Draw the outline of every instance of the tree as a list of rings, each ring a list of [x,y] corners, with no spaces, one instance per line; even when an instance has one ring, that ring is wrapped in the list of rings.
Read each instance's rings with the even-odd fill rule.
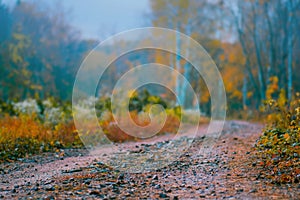
[[[266,1],[250,0],[245,1],[231,1],[227,5],[233,16],[232,20],[237,33],[238,40],[242,47],[244,56],[246,57],[246,61],[245,65],[247,70],[246,74],[249,78],[254,89],[255,98],[258,98],[258,103],[266,98],[265,94],[270,77],[275,76],[279,78],[280,87],[286,90],[288,98],[291,99],[293,82],[292,78],[293,70],[293,64],[295,64],[295,59],[293,53],[294,46],[296,38],[294,30],[299,29],[299,11],[300,0],[294,0],[288,1],[282,0]]]
[[[152,17],[152,22],[154,26],[158,26],[173,29],[178,31],[176,39],[176,56],[170,56],[170,63],[169,65],[174,67],[178,71],[184,75],[186,79],[192,82],[193,69],[191,65],[187,62],[182,59],[180,55],[181,54],[189,55],[192,52],[188,52],[188,46],[183,46],[182,41],[180,41],[180,31],[188,36],[196,38],[202,40],[212,40],[215,36],[214,32],[216,31],[218,24],[214,20],[208,13],[214,10],[215,18],[218,14],[214,6],[217,2],[213,3],[209,1],[183,0],[155,0],[151,1]],[[192,108],[193,103],[193,99],[188,98],[191,96],[186,94],[187,82],[181,82],[177,76],[176,83],[176,92],[180,101],[184,106],[186,108]],[[198,84],[200,83],[198,80]]]
[[[37,96],[41,98],[45,98],[49,96],[55,96],[64,99],[71,99],[72,88],[76,72],[85,53],[95,45],[95,41],[87,41],[79,39],[79,33],[66,22],[67,14],[61,5],[53,8],[40,3],[32,3],[19,1],[12,9],[11,11],[1,4],[0,5],[1,27],[3,23],[4,29],[0,31],[1,36],[0,41],[1,48],[0,51],[1,78],[0,82],[2,87],[0,90],[0,95],[6,99],[15,97],[22,98]]]

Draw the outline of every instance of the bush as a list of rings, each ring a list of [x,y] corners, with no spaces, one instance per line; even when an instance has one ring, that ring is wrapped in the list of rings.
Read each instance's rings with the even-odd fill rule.
[[[72,123],[64,124],[59,124],[54,127],[41,123],[38,119],[36,115],[19,115],[18,117],[5,115],[3,118],[0,118],[0,161],[15,160],[15,159],[47,151],[53,151],[59,148],[74,147],[82,146],[81,142],[74,126]]]
[[[47,151],[54,151],[60,148],[79,147],[83,146],[78,133],[73,122],[71,104],[67,102],[62,102],[56,99],[49,98],[45,100],[28,99],[23,101],[14,101],[8,102],[0,101],[0,161],[9,160],[13,160],[30,155]],[[150,108],[153,104],[159,104],[163,106],[167,113],[167,119],[160,133],[176,133],[180,123],[181,111],[180,107],[172,107],[160,97],[151,95],[147,90],[140,93],[135,92],[131,97],[129,107],[131,117],[135,123],[141,126],[145,126],[149,124],[150,120],[148,116]],[[117,125],[112,116],[111,106],[111,102],[109,98],[97,98],[91,97],[79,103],[76,108],[76,112],[81,112],[86,120],[93,116],[89,114],[94,104],[99,118],[100,115],[100,124],[104,132],[111,141],[120,142],[138,139],[123,132]],[[91,135],[91,133],[80,133],[82,137],[88,136],[97,142],[104,138],[99,134]],[[103,138],[96,138],[98,136]]]
[[[263,134],[258,140],[256,146],[260,157],[263,161],[263,166],[267,169],[266,176],[276,183],[291,183],[300,181],[300,96],[298,92],[296,96],[288,105],[285,95],[285,93],[282,89],[277,100],[272,99],[266,101],[261,109],[266,113],[267,125],[263,132]]]
[[[139,93],[135,91],[130,98],[129,105],[129,109],[131,118],[137,125],[142,126],[147,126],[150,122],[149,113],[151,105],[157,104],[161,105],[165,109],[167,116],[166,121],[163,127],[158,134],[169,133],[177,133],[180,124],[181,112],[181,108],[177,106],[173,107],[163,100],[161,97],[152,95],[146,90]],[[139,139],[129,135],[119,128],[117,124],[113,118],[111,111],[110,103],[108,103],[108,100],[101,100],[105,104],[101,107],[102,113],[100,123],[103,130],[106,135],[111,141],[118,142],[122,142],[132,140],[137,140]],[[127,118],[126,116],[121,118]],[[128,127],[130,124],[128,122]]]

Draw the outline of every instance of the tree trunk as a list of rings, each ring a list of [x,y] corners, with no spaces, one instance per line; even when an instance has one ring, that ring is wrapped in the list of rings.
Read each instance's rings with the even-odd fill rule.
[[[287,29],[287,68],[287,90],[288,100],[291,100],[292,96],[292,81],[293,83],[292,76],[292,66],[293,62],[292,58],[293,54],[293,43],[292,45],[293,37],[293,12],[292,3],[291,1],[287,1],[288,20],[287,23],[288,28]]]
[[[176,69],[180,74],[182,70],[181,67],[181,62],[180,64],[181,58],[180,54],[181,52],[181,45],[180,36],[179,27],[178,25],[176,36],[176,59],[175,63]],[[176,94],[178,95],[178,99],[181,105],[184,103],[182,98],[181,91],[182,85],[181,80],[178,75],[176,78]]]
[[[184,76],[186,79],[187,81],[184,81],[183,81],[182,85],[181,94],[183,102],[184,107],[187,108],[191,108],[193,101],[193,99],[188,95],[194,95],[190,94],[187,95],[187,91],[188,81],[190,81],[191,71],[192,68],[189,62],[187,61],[184,66]],[[186,33],[189,37],[191,34],[191,27],[189,22],[188,21]],[[188,43],[186,48],[186,52],[185,54],[188,59],[189,56],[189,48],[190,44]],[[189,40],[187,41],[189,42]]]
[[[254,24],[253,37],[255,49],[255,52],[257,60],[258,68],[258,78],[260,86],[260,95],[263,100],[265,99],[265,94],[266,88],[265,81],[264,72],[262,64],[261,53],[259,45],[258,35],[257,24],[257,14],[255,10],[255,5],[252,4],[252,10],[254,17],[253,26]]]
[[[248,85],[247,80],[247,78],[244,74],[243,87],[242,91],[243,95],[243,110],[247,110],[247,96],[248,90],[247,83]]]

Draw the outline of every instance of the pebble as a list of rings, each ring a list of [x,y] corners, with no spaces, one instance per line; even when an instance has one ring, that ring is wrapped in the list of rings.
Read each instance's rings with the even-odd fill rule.
[[[167,198],[169,196],[163,193],[160,193],[159,196],[161,198]]]
[[[249,193],[253,193],[257,192],[257,189],[252,189],[252,191],[251,189]]]
[[[92,195],[100,195],[100,192],[96,190],[92,190],[92,192],[91,190],[89,194]]]
[[[44,186],[44,190],[49,191],[54,191],[55,189],[55,187],[50,185],[45,187]]]
[[[239,192],[243,192],[245,190],[243,189],[238,189],[235,191]]]
[[[91,183],[91,179],[88,179],[83,182],[87,185],[89,185]]]
[[[47,200],[54,200],[55,198],[55,197],[51,195],[52,196],[48,196],[43,199]]]
[[[123,180],[124,178],[124,174],[122,173],[118,176],[118,180]]]
[[[162,187],[158,184],[153,187],[156,189],[160,189]]]

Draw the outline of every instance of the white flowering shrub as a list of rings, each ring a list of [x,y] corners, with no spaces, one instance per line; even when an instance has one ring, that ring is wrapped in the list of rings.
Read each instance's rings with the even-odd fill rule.
[[[91,119],[95,116],[92,116],[92,110],[94,109],[95,103],[96,103],[98,99],[94,97],[89,97],[89,98],[81,100],[75,107],[75,112],[79,114],[81,119],[87,120]]]
[[[90,97],[85,99],[84,99],[79,102],[78,104],[81,108],[85,108],[90,109],[94,107],[96,102],[99,100],[95,97]]]
[[[64,120],[63,117],[63,113],[60,108],[55,108],[56,107],[52,108],[46,108],[44,111],[44,119],[46,123],[57,124],[62,121]]]
[[[37,114],[41,111],[38,105],[36,100],[32,99],[27,99],[25,100],[20,102],[12,103],[13,107],[13,110],[18,114],[29,114],[29,115],[33,114]]]
[[[43,111],[42,116],[45,123],[56,124],[62,123],[66,123],[68,121],[72,118],[71,114],[71,105],[64,103],[65,104],[60,104],[54,100],[52,99],[47,99],[43,101],[42,100],[41,106],[43,109]]]

